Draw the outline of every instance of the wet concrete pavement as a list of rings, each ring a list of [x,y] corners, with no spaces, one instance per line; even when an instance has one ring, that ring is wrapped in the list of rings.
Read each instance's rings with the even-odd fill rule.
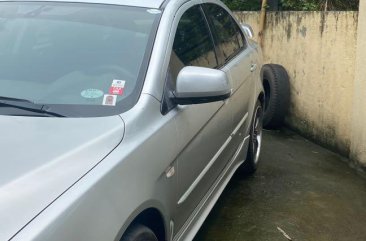
[[[258,171],[251,177],[242,177],[239,172],[234,176],[205,222],[194,241],[284,241],[288,240],[278,227],[284,231],[292,240],[337,241],[361,241],[366,240],[366,179],[357,174],[340,156],[308,141],[292,132],[287,130],[280,131],[266,131],[264,139],[261,161]]]

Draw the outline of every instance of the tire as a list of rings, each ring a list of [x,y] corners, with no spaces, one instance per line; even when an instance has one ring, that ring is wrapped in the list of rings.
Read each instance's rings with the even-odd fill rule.
[[[242,172],[245,174],[253,174],[257,169],[259,159],[261,150],[263,133],[263,115],[264,117],[263,108],[261,102],[258,101],[255,106],[254,111],[253,117],[251,123],[250,130],[249,145],[248,150],[247,157],[242,167]]]
[[[263,126],[268,129],[272,129],[280,127],[283,123],[285,116],[289,107],[290,97],[290,89],[289,78],[287,72],[283,66],[274,64],[268,64],[263,66],[263,85],[265,92],[265,98]]]
[[[156,236],[152,230],[145,226],[140,224],[135,224],[128,228],[124,235],[122,236],[121,241],[158,241],[157,237]]]

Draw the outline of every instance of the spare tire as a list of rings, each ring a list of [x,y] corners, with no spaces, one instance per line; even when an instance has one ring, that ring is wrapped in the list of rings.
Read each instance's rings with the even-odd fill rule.
[[[289,78],[286,70],[283,66],[275,64],[267,64],[263,66],[263,85],[265,93],[265,102],[263,122],[263,126],[268,129],[278,128],[283,124],[284,118],[286,114],[289,107],[290,97],[290,89]]]

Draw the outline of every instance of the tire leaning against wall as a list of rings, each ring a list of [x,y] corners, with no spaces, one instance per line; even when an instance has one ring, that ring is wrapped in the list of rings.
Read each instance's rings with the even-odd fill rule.
[[[263,66],[263,84],[265,92],[265,108],[263,122],[263,126],[268,129],[272,129],[280,127],[283,124],[284,118],[288,110],[290,101],[290,89],[289,78],[286,70],[283,66],[275,64],[267,64]]]

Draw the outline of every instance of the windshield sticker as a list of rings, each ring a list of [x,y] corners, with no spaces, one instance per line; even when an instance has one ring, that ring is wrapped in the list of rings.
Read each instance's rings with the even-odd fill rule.
[[[103,105],[111,106],[115,106],[116,104],[117,99],[117,95],[111,95],[105,94],[107,95],[104,95],[103,101]]]
[[[153,14],[159,14],[162,12],[160,10],[156,9],[148,9],[147,12]]]
[[[114,95],[123,95],[123,93],[124,89],[119,87],[110,87],[109,92],[109,94]]]
[[[103,91],[96,89],[86,89],[81,92],[81,96],[88,99],[94,99],[102,97],[104,93]]]
[[[123,80],[116,80],[116,79],[112,81],[112,83],[111,87],[124,88],[125,84],[125,81]]]
[[[114,95],[122,95],[124,90],[125,85],[125,81],[123,80],[115,80],[117,79],[113,80],[110,88],[109,89],[109,94]]]

